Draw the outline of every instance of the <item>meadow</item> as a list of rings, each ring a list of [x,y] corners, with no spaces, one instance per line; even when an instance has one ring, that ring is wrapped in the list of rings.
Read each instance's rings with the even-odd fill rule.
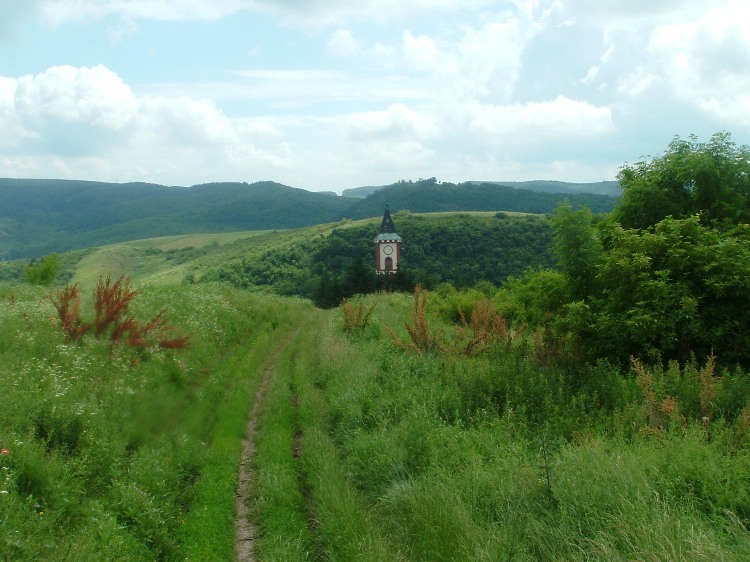
[[[48,289],[23,285],[0,286],[0,470],[0,560],[223,560],[234,558],[234,500],[240,445],[262,366],[279,333],[289,330],[300,316],[314,311],[312,305],[262,294],[242,293],[218,286],[147,287],[133,300],[129,311],[137,318],[147,320],[162,310],[174,332],[189,339],[188,349],[115,345],[92,334],[67,343]],[[93,316],[87,291],[82,289],[82,318]]]
[[[421,308],[410,294],[382,293],[356,298],[333,310],[317,310],[307,301],[213,284],[135,285],[142,293],[133,300],[133,315],[146,320],[162,309],[177,334],[190,338],[189,349],[133,348],[88,336],[66,343],[46,288],[5,284],[0,287],[0,464],[0,553],[5,560],[233,560],[235,492],[246,420],[264,371],[271,369],[260,412],[249,509],[257,528],[256,553],[258,560],[737,560],[750,558],[750,443],[747,375],[739,370],[722,370],[705,360],[660,366],[636,364],[625,370],[605,362],[575,368],[540,357],[536,334],[469,321],[456,327],[454,308],[459,296],[469,303],[478,293],[422,293]],[[92,314],[85,289],[82,316]],[[474,306],[494,312],[494,304]]]

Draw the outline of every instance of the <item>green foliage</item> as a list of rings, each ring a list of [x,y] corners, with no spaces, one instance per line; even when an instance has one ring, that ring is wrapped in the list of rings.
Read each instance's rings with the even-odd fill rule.
[[[375,276],[373,235],[378,231],[375,223],[349,224],[334,228],[325,236],[302,236],[288,243],[226,263],[205,275],[203,279],[227,281],[238,287],[267,287],[281,294],[303,296],[326,308],[338,306],[343,300],[357,294],[365,294],[378,290],[392,290],[411,291],[417,282],[428,288],[445,281],[462,288],[479,283],[495,285],[511,275],[519,275],[530,266],[551,266],[552,260],[548,249],[552,239],[550,225],[543,217],[527,216],[508,216],[502,220],[490,215],[455,214],[431,216],[409,214],[399,218],[398,229],[404,240],[402,248],[402,266],[396,276]]]
[[[727,132],[714,134],[708,143],[700,143],[697,137],[691,135],[687,141],[676,137],[671,143],[663,156],[654,158],[649,161],[623,166],[618,176],[624,194],[613,213],[615,219],[626,228],[646,228],[654,225],[669,216],[680,219],[699,214],[705,224],[727,222],[734,224],[750,222],[750,148],[743,146],[738,147],[732,142]]]
[[[400,182],[380,189],[367,197],[356,202],[348,209],[346,215],[353,219],[357,219],[381,215],[387,203],[391,209],[407,209],[414,213],[477,211],[506,211],[544,214],[552,212],[566,197],[576,205],[585,205],[598,213],[611,211],[618,198],[608,196],[580,193],[548,193],[487,182],[467,182],[456,184],[448,182],[437,182],[431,178],[414,182]]]
[[[585,207],[575,211],[569,202],[565,201],[553,213],[551,221],[554,232],[552,251],[561,270],[565,274],[570,286],[571,293],[574,299],[580,299],[587,295],[593,288],[597,266],[603,259],[601,243],[593,223],[594,218],[590,210]]]
[[[52,284],[57,276],[61,266],[61,262],[60,258],[55,252],[43,258],[39,263],[33,260],[24,270],[24,277],[29,283],[37,285],[48,286]]]
[[[552,218],[554,237],[552,247],[560,271],[528,271],[523,278],[510,280],[497,297],[502,310],[513,321],[528,322],[534,329],[546,332],[563,360],[595,361],[602,357],[625,364],[631,355],[654,362],[676,360],[681,362],[715,353],[721,364],[750,366],[750,317],[744,304],[750,297],[750,231],[746,223],[750,199],[749,148],[736,148],[727,134],[717,134],[706,144],[675,139],[664,157],[623,169],[620,176],[625,195],[611,217],[595,220],[590,210],[574,210],[568,202],[558,207]]]
[[[623,359],[631,355],[685,361],[693,354],[703,358],[713,350],[723,362],[750,363],[748,333],[743,329],[750,321],[746,308],[740,304],[750,297],[750,236],[746,226],[730,231],[720,231],[701,225],[697,216],[685,219],[665,219],[652,228],[639,232],[613,226],[607,234],[607,251],[596,273],[600,287],[586,295],[585,315],[570,316],[570,327],[587,357],[604,356]]]

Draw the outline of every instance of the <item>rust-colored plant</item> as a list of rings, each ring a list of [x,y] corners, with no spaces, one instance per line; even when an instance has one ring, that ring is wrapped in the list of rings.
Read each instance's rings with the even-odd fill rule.
[[[514,332],[509,330],[504,316],[498,312],[488,300],[480,300],[473,305],[470,325],[466,320],[464,313],[460,310],[461,325],[453,327],[456,334],[452,346],[452,352],[459,355],[475,356],[487,351],[491,346],[502,345],[510,348],[516,338],[522,334],[523,326]]]
[[[58,314],[61,326],[65,335],[65,342],[77,341],[91,328],[91,324],[84,323],[81,319],[80,314],[80,297],[77,284],[72,286],[68,286],[51,294],[50,299]]]
[[[166,349],[186,349],[189,345],[187,337],[169,338],[163,336],[170,330],[162,310],[145,324],[138,322],[136,318],[128,312],[132,300],[141,293],[131,287],[129,278],[123,275],[113,282],[109,275],[100,279],[94,291],[94,301],[95,317],[93,323],[84,323],[80,316],[80,297],[77,285],[68,286],[52,295],[51,299],[58,313],[67,341],[78,340],[92,328],[96,338],[108,337],[110,341],[110,354],[117,344],[125,344],[132,347],[146,347],[153,345]]]
[[[442,329],[435,333],[431,333],[425,311],[428,291],[422,289],[420,285],[416,285],[414,291],[414,299],[412,307],[412,324],[405,322],[405,327],[411,341],[404,342],[399,339],[392,330],[386,328],[394,343],[396,345],[402,349],[424,353],[437,351],[445,347]]]
[[[377,304],[375,303],[366,308],[361,300],[356,308],[351,302],[343,303],[342,308],[344,323],[344,331],[348,334],[359,334],[363,333],[367,326]]]
[[[661,426],[661,416],[660,418],[661,405],[660,401],[656,398],[653,375],[651,371],[647,370],[637,358],[631,357],[631,362],[636,375],[636,380],[644,395],[645,399],[644,407],[646,415],[646,422],[648,427],[659,429]]]
[[[127,322],[125,318],[131,301],[141,293],[130,288],[130,278],[123,275],[113,282],[109,274],[105,279],[101,277],[94,291],[95,320],[94,325],[95,336],[100,337],[113,325],[112,338],[115,342],[119,340],[123,332],[122,325]]]

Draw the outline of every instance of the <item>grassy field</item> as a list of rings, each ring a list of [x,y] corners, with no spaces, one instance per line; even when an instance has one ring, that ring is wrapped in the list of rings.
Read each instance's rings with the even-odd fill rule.
[[[345,331],[342,310],[335,311],[321,331],[307,334],[268,397],[257,463],[260,471],[255,509],[262,532],[258,543],[263,560],[740,560],[750,556],[750,487],[749,457],[743,421],[689,419],[687,409],[661,428],[650,427],[643,409],[644,393],[634,378],[605,366],[590,368],[585,384],[573,384],[571,374],[529,362],[522,347],[498,346],[480,357],[408,352],[395,345],[386,328],[394,326],[396,337],[409,342],[403,323],[410,321],[411,299],[404,295],[377,295],[365,301],[374,311],[362,330]],[[676,378],[686,387],[700,380],[700,368],[653,375]],[[429,317],[435,334],[441,319]]]
[[[131,313],[146,320],[162,309],[177,333],[190,339],[189,349],[134,348],[124,344],[111,348],[107,340],[88,335],[77,342],[66,342],[46,290],[6,284],[0,288],[0,448],[0,560],[221,560],[233,558],[234,495],[241,438],[266,356],[273,351],[275,339],[298,324],[298,318],[315,310],[308,304],[261,294],[242,293],[218,286],[150,287],[134,300]],[[81,307],[86,318],[90,312],[85,299]]]
[[[137,282],[157,285],[172,284],[183,279],[190,271],[195,271],[204,263],[213,264],[222,256],[227,257],[240,254],[231,250],[240,247],[244,250],[257,240],[269,236],[266,231],[173,236],[141,240],[105,246],[91,251],[78,263],[73,281],[86,286],[93,286],[104,271],[117,276],[124,274],[131,276]]]
[[[235,496],[246,421],[265,372],[269,374],[259,415],[249,508],[258,530],[256,552],[258,560],[457,560],[750,560],[750,377],[739,369],[715,373],[703,357],[685,365],[643,366],[625,372],[605,362],[582,366],[544,360],[538,353],[538,334],[514,332],[478,334],[479,328],[453,326],[456,295],[429,294],[422,314],[412,295],[378,293],[324,312],[303,300],[208,283],[184,284],[184,276],[236,255],[287,244],[303,235],[300,231],[154,239],[92,250],[79,261],[72,279],[81,285],[81,317],[93,319],[92,289],[100,275],[128,273],[139,291],[129,312],[143,324],[162,310],[174,336],[190,338],[187,350],[113,344],[106,334],[67,341],[48,289],[22,284],[0,284],[0,560],[233,560]],[[464,301],[482,298],[480,293],[465,292]]]

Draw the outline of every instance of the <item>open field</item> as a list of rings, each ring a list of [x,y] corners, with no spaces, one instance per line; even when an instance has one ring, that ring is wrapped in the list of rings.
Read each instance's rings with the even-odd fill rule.
[[[76,345],[66,344],[44,290],[20,286],[0,286],[0,362],[2,475],[0,553],[8,560],[228,560],[234,558],[235,492],[248,416],[266,372],[248,490],[249,517],[257,528],[254,551],[257,560],[738,560],[750,557],[748,455],[745,418],[712,418],[709,426],[690,415],[688,403],[700,389],[701,366],[652,373],[660,385],[682,384],[683,415],[656,429],[643,413],[644,392],[634,378],[603,364],[575,374],[537,364],[527,354],[523,337],[510,346],[502,342],[476,357],[441,352],[415,353],[400,348],[395,341],[410,342],[403,322],[412,323],[410,295],[378,293],[361,302],[372,315],[346,330],[344,309],[320,311],[304,301],[235,290],[222,285],[146,285],[133,312],[146,319],[162,307],[178,333],[190,337],[190,349],[174,351],[110,346],[90,335]],[[451,334],[450,323],[430,312],[440,308],[440,297],[430,294],[427,309],[430,331]],[[744,390],[738,374],[723,373],[723,384]]]

